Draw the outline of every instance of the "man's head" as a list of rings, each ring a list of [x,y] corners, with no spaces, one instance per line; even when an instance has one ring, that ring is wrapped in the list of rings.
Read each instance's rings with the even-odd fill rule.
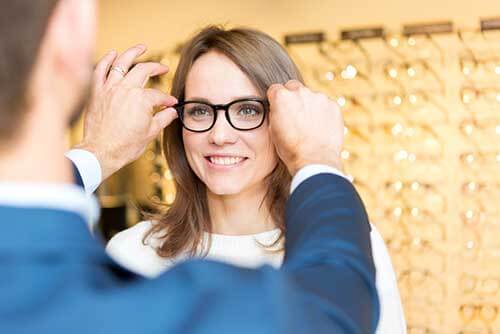
[[[26,124],[30,118],[32,124],[40,119],[68,122],[87,87],[90,78],[91,60],[94,45],[95,21],[95,2],[91,0],[18,0],[14,1],[3,1],[0,15],[0,146],[6,146],[7,142],[15,141],[28,130]],[[39,124],[42,131],[43,124]]]

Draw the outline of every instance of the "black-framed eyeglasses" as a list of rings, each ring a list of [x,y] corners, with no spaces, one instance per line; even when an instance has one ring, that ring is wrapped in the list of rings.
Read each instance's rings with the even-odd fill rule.
[[[181,102],[174,106],[178,114],[180,120],[184,128],[193,132],[206,132],[213,128],[217,120],[218,110],[224,110],[226,119],[234,129],[242,131],[247,131],[255,129],[261,126],[264,122],[266,114],[269,110],[269,104],[267,100],[256,98],[245,98],[236,100],[226,104],[211,104],[204,101],[198,101],[194,100]]]

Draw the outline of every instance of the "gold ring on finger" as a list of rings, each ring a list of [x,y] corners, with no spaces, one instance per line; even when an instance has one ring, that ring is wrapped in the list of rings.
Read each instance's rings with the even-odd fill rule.
[[[119,66],[114,66],[110,69],[113,71],[114,71],[118,72],[122,77],[125,77],[126,73],[126,71],[122,68]]]

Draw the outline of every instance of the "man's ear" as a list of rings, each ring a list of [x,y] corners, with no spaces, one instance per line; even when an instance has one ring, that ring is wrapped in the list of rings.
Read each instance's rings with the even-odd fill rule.
[[[45,45],[47,49],[41,51],[46,53],[54,61],[53,65],[58,72],[65,76],[67,80],[87,81],[94,51],[95,43],[96,21],[96,5],[94,0],[59,0],[50,18],[45,37]]]

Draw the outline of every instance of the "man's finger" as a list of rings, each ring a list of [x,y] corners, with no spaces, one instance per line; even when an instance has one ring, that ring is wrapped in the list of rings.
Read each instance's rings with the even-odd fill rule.
[[[178,116],[177,111],[173,108],[168,108],[155,114],[153,117],[149,132],[149,137],[152,138],[156,137],[164,128],[171,124],[173,120],[175,120]]]
[[[277,92],[280,90],[285,89],[283,85],[281,84],[273,84],[268,88],[267,92],[267,96],[269,101],[275,100],[274,99],[275,97]]]
[[[292,90],[296,90],[304,86],[303,85],[303,84],[297,80],[290,80],[284,85],[287,89]]]
[[[178,102],[176,98],[160,91],[160,90],[150,88],[148,89],[144,89],[145,98],[149,101],[150,101],[152,107],[171,107],[177,103]]]
[[[134,61],[146,51],[146,46],[140,44],[128,49],[117,58],[113,63],[106,82],[106,85],[113,85],[122,80],[128,72]],[[113,70],[113,68],[117,68],[119,70]],[[125,73],[120,73],[121,70]]]
[[[96,66],[94,70],[93,81],[93,86],[94,90],[100,90],[106,81],[107,75],[112,64],[116,58],[117,52],[113,50],[102,57]]]
[[[166,65],[154,62],[149,62],[145,63],[140,63],[134,66],[130,71],[123,81],[127,86],[132,87],[144,87],[149,79],[151,77],[167,73],[169,69]]]

